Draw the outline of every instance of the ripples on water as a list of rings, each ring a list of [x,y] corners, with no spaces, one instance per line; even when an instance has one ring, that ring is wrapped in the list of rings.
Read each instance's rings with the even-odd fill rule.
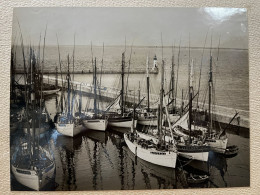
[[[55,182],[47,186],[46,190],[55,190],[59,191],[68,190],[116,190],[149,189],[197,188],[234,187],[249,186],[249,136],[248,129],[236,132],[232,131],[228,131],[229,145],[238,145],[239,149],[238,155],[232,158],[226,158],[221,155],[210,153],[209,158],[209,168],[206,173],[210,175],[210,179],[206,183],[193,185],[187,183],[186,177],[190,172],[204,174],[207,167],[206,164],[193,162],[193,166],[184,166],[184,170],[180,168],[186,163],[178,160],[178,167],[174,169],[167,168],[151,164],[135,157],[129,150],[124,142],[123,135],[124,129],[109,129],[105,132],[87,131],[83,134],[74,138],[69,138],[58,133],[56,129],[51,129],[41,136],[41,144],[46,146],[49,145],[54,156],[56,165],[56,173]],[[46,101],[46,106],[53,119],[56,111],[56,96]],[[11,190],[30,190],[19,184],[11,174]],[[11,138],[11,153],[15,146],[15,142],[20,137],[18,130],[15,135]]]

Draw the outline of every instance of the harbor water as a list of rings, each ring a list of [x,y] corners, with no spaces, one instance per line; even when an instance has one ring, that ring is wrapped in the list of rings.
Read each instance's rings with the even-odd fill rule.
[[[227,129],[228,145],[237,145],[240,149],[236,156],[228,158],[210,151],[208,163],[188,162],[178,158],[176,168],[174,169],[153,165],[134,156],[124,142],[123,133],[131,129],[109,128],[104,132],[100,132],[88,130],[76,137],[72,138],[61,135],[55,128],[47,130],[40,137],[40,144],[53,154],[55,161],[56,169],[55,180],[43,190],[55,190],[59,191],[70,190],[122,190],[155,189],[202,188],[237,187],[250,186],[249,128],[237,128]],[[178,72],[177,98],[182,99],[182,89],[184,93],[184,99],[187,99],[188,74],[188,58],[195,59],[194,89],[198,89],[200,71],[201,67],[200,102],[207,102],[207,89],[209,65],[209,55],[211,51],[213,55],[214,106],[215,105],[237,112],[246,113],[245,116],[249,118],[249,101],[248,50],[218,49],[205,49],[202,60],[202,49],[192,48],[189,56],[189,48],[181,48],[180,55],[177,47],[173,50],[175,58],[175,72]],[[126,74],[130,63],[130,69],[141,68],[145,69],[147,55],[149,59],[149,66],[152,67],[154,54],[157,54],[159,70],[162,50],[158,47],[133,47],[130,62],[130,47],[126,49]],[[75,69],[87,72],[92,68],[90,46],[77,46],[75,57]],[[105,47],[104,60],[104,68],[120,69],[121,63],[121,55],[125,47]],[[140,82],[140,89],[142,93],[146,93],[146,74],[130,74],[126,79],[129,91],[138,91]],[[57,47],[47,46],[46,50],[44,70],[54,70],[59,66]],[[120,74],[98,74],[98,81],[102,86],[120,88]],[[60,103],[60,92],[56,95],[45,98],[45,107],[53,121]],[[169,91],[170,81],[172,48],[164,48],[164,57],[166,64],[165,91]],[[158,94],[160,86],[160,69],[158,74],[150,74],[151,88],[151,94]],[[11,156],[24,133],[18,129],[10,137],[10,154]],[[186,181],[190,173],[209,176],[209,180],[200,184],[191,184]],[[66,55],[74,50],[72,46],[61,46],[62,71],[67,69]],[[93,74],[76,74],[71,76],[75,81],[89,83],[93,82]],[[11,172],[11,190],[31,190],[18,183]],[[93,99],[84,95],[82,99],[82,110],[93,108]],[[101,69],[102,47],[95,46],[93,49],[94,57],[97,57],[98,69]],[[18,46],[17,53],[17,69],[22,68],[22,58]],[[99,108],[103,109],[110,103],[99,98]],[[17,82],[23,84],[23,75],[16,75]],[[22,108],[18,108],[15,112],[21,112]],[[72,65],[69,69],[72,73]]]
[[[119,128],[115,129],[108,128],[106,132],[101,132],[89,130],[73,139],[60,134],[55,128],[47,131],[41,135],[40,144],[49,149],[54,156],[56,167],[56,172],[55,181],[48,185],[44,190],[55,190],[59,191],[68,190],[115,190],[160,189],[191,188],[204,188],[249,186],[249,130],[244,128],[227,131],[229,141],[228,145],[237,145],[239,148],[239,152],[234,158],[226,158],[221,154],[210,153],[207,167],[205,170],[205,164],[199,162],[192,166],[178,159],[177,162],[178,166],[174,169],[154,165],[137,158],[129,150],[124,142],[123,133],[131,130]],[[205,174],[209,175],[209,179],[206,183],[200,184],[191,184],[187,183],[187,178],[190,173]],[[57,110],[59,95],[49,97],[46,101],[46,108],[53,120]],[[21,131],[17,130],[11,137],[11,154],[22,135]],[[17,182],[11,173],[11,190],[30,190]],[[82,99],[88,99],[86,96]]]

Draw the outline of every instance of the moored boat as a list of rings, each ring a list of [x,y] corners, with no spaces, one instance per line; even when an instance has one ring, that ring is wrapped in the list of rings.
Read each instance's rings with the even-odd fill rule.
[[[25,142],[20,145],[18,150],[13,154],[12,158],[11,169],[14,176],[18,182],[25,186],[29,188],[37,191],[40,190],[53,180],[54,180],[55,174],[55,169],[56,169],[54,161],[49,152],[45,149],[41,147],[38,148],[38,153],[37,162],[33,161],[31,156],[28,151],[29,145]]]
[[[166,145],[163,139],[162,123],[163,115],[162,111],[163,109],[163,96],[164,92],[163,88],[164,84],[164,72],[162,71],[161,80],[160,100],[160,104],[158,106],[158,127],[159,139],[157,144],[156,145],[153,141],[144,139],[139,136],[134,127],[132,127],[132,133],[130,134],[124,134],[124,139],[127,145],[131,152],[135,154],[138,157],[144,160],[157,165],[173,168],[175,168],[177,159],[177,153],[176,149],[175,144],[174,142],[171,142]],[[164,69],[164,60],[162,64],[163,65],[162,69],[163,71]],[[135,117],[135,107],[133,113]]]

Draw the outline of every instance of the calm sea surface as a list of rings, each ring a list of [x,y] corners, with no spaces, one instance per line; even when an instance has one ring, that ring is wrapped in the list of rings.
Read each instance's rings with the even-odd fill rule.
[[[221,106],[249,111],[249,77],[248,50],[222,49],[212,49],[213,63],[213,76],[215,95],[214,104]],[[194,60],[194,89],[197,91],[199,84],[200,66],[201,68],[201,76],[200,101],[204,103],[206,96],[204,95],[207,90],[209,66],[210,49],[205,49],[202,59],[203,50],[198,48],[193,49],[181,48],[179,54],[179,49],[175,48],[173,52],[175,65],[175,81],[178,73],[177,90],[177,98],[181,98],[182,90],[184,90],[184,96],[186,96],[188,87],[188,70],[189,52],[190,58]],[[149,58],[149,66],[153,67],[153,56],[157,56],[159,68],[161,67],[162,55],[162,49],[158,47],[133,47],[131,52],[131,47],[127,47],[125,52],[126,66],[125,70],[127,73],[130,59],[130,70],[139,69],[145,69],[147,55]],[[122,54],[125,50],[125,46],[106,46],[104,49],[104,56],[102,47],[92,46],[93,56],[97,58],[97,68],[101,69],[102,55],[103,57],[103,69],[110,69],[121,70],[121,58]],[[92,55],[90,46],[76,46],[74,60],[75,70],[87,72],[92,69]],[[44,67],[45,70],[54,70],[57,66],[60,71],[57,46],[49,46],[45,48]],[[130,74],[128,80],[128,90],[137,90],[140,82],[142,92],[146,92],[146,78],[145,74]],[[165,92],[169,87],[171,70],[172,48],[163,48],[163,56],[166,65],[165,69]],[[120,88],[120,74],[102,74],[101,85],[108,87],[115,87]],[[60,46],[60,55],[62,63],[62,70],[67,72],[67,55],[70,54],[70,69],[72,72],[72,62],[73,46]],[[158,94],[161,78],[160,74],[156,75],[150,75],[151,79],[151,94]],[[75,80],[82,82],[86,82],[91,83],[93,78],[92,74],[80,75],[75,74]],[[18,46],[17,51],[17,68],[21,70],[23,66],[21,50]],[[100,80],[100,74],[97,79]]]
[[[48,186],[45,190],[109,190],[154,189],[194,188],[236,187],[241,186],[249,186],[250,177],[249,173],[249,133],[248,129],[237,129],[227,133],[229,141],[228,145],[236,145],[240,148],[238,155],[232,158],[225,158],[224,156],[210,153],[209,159],[208,170],[206,164],[200,163],[190,166],[178,159],[179,167],[183,166],[184,169],[179,168],[173,169],[157,166],[135,157],[127,147],[124,141],[122,132],[129,131],[125,129],[109,129],[105,132],[99,132],[88,130],[83,134],[74,138],[69,138],[58,133],[56,129],[51,129],[41,136],[41,145],[49,146],[54,156],[56,165],[56,173],[55,182]],[[209,181],[205,183],[196,185],[187,184],[186,179],[190,172],[200,174],[206,174],[210,175]],[[46,107],[53,119],[56,112],[59,96],[55,96],[46,100]],[[11,189],[14,190],[30,190],[21,185],[11,175]],[[16,144],[15,144],[21,135],[18,130],[11,138],[11,154]]]
[[[249,149],[249,129],[238,129],[226,132],[229,140],[228,145],[236,145],[240,148],[238,155],[232,158],[228,158],[210,152],[208,167],[206,173],[211,177],[207,183],[194,185],[188,184],[185,177],[191,173],[205,174],[205,164],[197,163],[190,167],[183,162],[178,160],[178,167],[184,167],[184,169],[177,168],[173,169],[165,168],[151,164],[135,157],[129,150],[124,142],[123,133],[127,129],[109,129],[105,132],[87,131],[83,134],[74,138],[66,137],[58,133],[56,129],[51,129],[41,136],[41,145],[49,147],[54,156],[56,165],[56,174],[55,181],[44,190],[119,190],[144,189],[203,188],[233,187],[250,186]],[[221,106],[232,109],[249,110],[248,65],[248,50],[237,50],[219,49],[219,56],[217,50],[213,50],[213,65],[215,93],[215,104]],[[145,67],[146,61],[148,55],[152,67],[152,58],[156,53],[160,67],[161,61],[161,49],[154,47],[133,47],[130,69]],[[180,52],[178,87],[178,98],[181,98],[181,90],[187,91],[188,77],[188,65],[189,54],[188,49],[182,48]],[[125,47],[105,47],[104,60],[104,67],[120,69],[121,63],[121,54]],[[76,46],[75,59],[76,70],[91,70],[91,52],[90,47]],[[45,57],[45,70],[54,69],[58,64],[58,57],[57,47],[47,47]],[[130,74],[128,85],[129,90],[137,90],[140,81],[142,93],[146,91],[146,78],[144,74]],[[205,50],[202,66],[201,94],[205,94],[208,80],[209,60],[209,50]],[[202,49],[191,49],[191,56],[195,61],[195,76],[194,88],[198,87],[199,72],[202,53]],[[109,87],[120,87],[120,74],[107,74],[102,76],[102,85]],[[46,107],[52,119],[56,113],[59,100],[59,95],[46,99]],[[171,59],[171,48],[164,48],[164,57],[166,61],[166,88],[169,84]],[[158,93],[160,82],[160,74],[151,76],[151,93]],[[62,68],[67,69],[66,58],[67,53],[72,54],[73,47],[63,47],[61,49]],[[93,76],[89,74],[75,74],[75,81],[91,83]],[[93,55],[98,61],[98,69],[101,65],[102,53],[102,47],[93,47]],[[11,174],[11,190],[30,190],[17,182]],[[11,138],[11,155],[21,134],[18,130]],[[91,104],[92,100],[87,97],[83,97],[83,107]],[[175,71],[177,71],[178,57],[177,47],[174,51],[175,57]],[[21,55],[18,47],[17,57],[18,65],[21,69]],[[128,62],[130,55],[130,47],[127,47],[126,56]],[[201,95],[200,101],[206,101],[205,95]],[[109,102],[103,102],[101,106],[105,107]]]

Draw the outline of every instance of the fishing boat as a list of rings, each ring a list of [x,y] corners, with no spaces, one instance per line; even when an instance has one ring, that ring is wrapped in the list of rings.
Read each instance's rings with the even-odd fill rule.
[[[12,154],[11,161],[11,169],[14,176],[18,182],[27,187],[34,190],[39,190],[46,186],[49,182],[54,180],[56,167],[55,166],[54,160],[49,151],[43,147],[39,143],[39,137],[37,133],[38,129],[36,129],[37,123],[41,123],[37,118],[36,111],[37,113],[36,103],[38,102],[36,98],[37,87],[37,75],[33,70],[31,65],[31,73],[28,81],[26,85],[26,97],[25,95],[26,103],[26,118],[31,121],[32,134],[28,133],[24,139],[20,138],[14,153]],[[30,47],[30,59],[32,56],[32,51]],[[27,125],[28,131],[30,131],[30,125]]]
[[[157,145],[152,142],[153,141],[148,140],[138,137],[138,133],[137,135],[136,130],[133,123],[132,128],[132,133],[128,134],[124,133],[124,139],[127,145],[131,152],[135,154],[135,156],[136,156],[150,163],[166,167],[175,168],[176,164],[177,156],[177,152],[174,143],[168,143],[167,147],[163,139],[162,122],[163,98],[164,74],[163,70],[162,72],[161,79],[160,102],[158,106],[158,123],[159,141]],[[164,61],[163,60],[162,67],[163,65],[162,71],[163,69],[164,71]],[[135,114],[135,108],[134,110],[134,116]]]
[[[44,187],[49,183],[54,180],[56,167],[53,159],[49,152],[44,148],[40,146],[35,148],[34,152],[35,151],[37,150],[37,156],[34,155],[30,153],[29,148],[29,144],[26,142],[22,143],[17,147],[19,148],[13,155],[11,161],[11,169],[14,176],[18,182],[27,187],[34,190],[40,190]]]
[[[95,113],[86,115],[85,119],[83,121],[84,126],[88,129],[90,129],[100,131],[105,131],[107,127],[108,123],[107,119],[101,114],[97,112],[97,94],[96,89],[97,91],[97,86],[96,69],[96,59],[95,57],[94,70],[94,112]]]
[[[207,162],[210,149],[207,143],[203,143],[203,141],[202,137],[195,139],[189,134],[189,136],[184,136],[182,135],[184,134],[179,134],[178,139],[176,139],[176,145],[177,149],[181,156],[185,157],[183,158],[188,158],[201,161]],[[192,115],[192,110],[193,90],[193,60],[192,60],[190,65],[189,74],[190,72],[189,79],[189,106],[188,117],[189,121],[180,119],[180,121],[187,122],[189,132],[193,131],[192,130],[192,124],[193,120]],[[177,128],[178,128],[179,124],[177,121],[171,128],[170,124],[169,123],[170,128],[178,135],[179,132]],[[166,110],[166,114],[168,114],[167,109]],[[184,114],[185,119],[186,118],[187,119]],[[188,137],[188,139],[184,139],[187,138]]]
[[[238,146],[234,145],[230,146],[229,145],[226,149],[224,154],[226,158],[227,157],[229,158],[233,157],[237,155],[239,150]]]
[[[148,126],[157,126],[157,117],[156,113],[152,112],[151,113],[150,106],[150,86],[149,69],[149,60],[147,55],[146,68],[146,72],[147,84],[147,109],[141,110],[142,111],[137,113],[138,117],[137,123],[141,125]],[[157,59],[155,55],[156,60],[157,62]],[[155,67],[157,68],[157,64]]]
[[[158,125],[157,120],[157,116],[156,111],[152,110],[150,107],[150,87],[149,68],[149,61],[147,56],[147,60],[146,64],[147,66],[146,70],[147,84],[147,108],[142,110],[139,112],[138,113],[138,124],[146,126],[156,126]],[[171,88],[169,92],[169,97],[172,93],[171,102],[168,103],[167,107],[171,104],[173,104],[175,99],[174,96],[174,57],[172,54],[172,63],[171,82]],[[177,121],[180,117],[180,116],[178,113],[174,112],[170,112],[169,115],[169,119],[171,123],[173,123]],[[157,67],[157,59],[155,55],[154,63],[154,67]],[[176,105],[176,100],[175,103]],[[156,59],[156,63],[155,61]]]
[[[45,89],[42,91],[43,95],[51,95],[56,94],[61,90],[59,89],[53,88],[55,89],[47,89],[49,90]]]
[[[228,139],[225,131],[238,114],[237,112],[234,116],[226,126],[223,130],[222,128],[218,133],[213,127],[212,106],[212,89],[213,85],[212,70],[212,55],[210,55],[210,63],[209,80],[208,84],[209,90],[208,96],[209,95],[208,101],[209,99],[208,108],[208,115],[207,126],[205,127],[201,125],[197,125],[193,124],[190,132],[187,128],[187,125],[186,126],[185,123],[187,124],[188,117],[189,114],[190,118],[193,115],[191,114],[186,113],[188,114],[184,116],[182,120],[182,125],[179,126],[178,130],[183,133],[187,135],[192,135],[192,133],[194,137],[204,137],[204,142],[205,142],[209,145],[211,150],[215,152],[224,154],[227,148]],[[192,112],[191,110],[189,113]]]
[[[125,53],[122,53],[122,65],[121,80],[122,78],[121,85],[121,89],[120,96],[118,98],[120,97],[120,102],[119,104],[119,101],[115,102],[120,105],[120,109],[119,112],[110,112],[109,114],[109,108],[110,110],[111,106],[106,109],[105,115],[108,119],[108,125],[112,127],[118,127],[131,128],[133,123],[135,128],[136,127],[137,121],[137,119],[132,117],[132,112],[126,112],[125,106],[125,102],[124,81],[124,76],[125,58]]]
[[[56,127],[58,132],[66,136],[74,137],[75,136],[81,133],[87,129],[83,126],[83,122],[81,117],[79,116],[75,116],[75,113],[72,112],[74,111],[73,107],[75,103],[75,93],[73,93],[72,101],[70,101],[71,89],[71,81],[69,69],[69,54],[68,56],[68,65],[67,84],[67,89],[68,87],[67,96],[67,109],[66,107],[67,112],[62,112],[58,117],[57,115]]]
[[[175,136],[171,136],[167,135],[164,136],[165,142],[170,143],[175,142],[176,147],[179,155],[185,158],[201,161],[207,162],[210,148],[207,144],[203,143],[203,140],[195,139],[182,133],[178,130],[180,124],[185,121],[189,131],[191,131],[192,115],[191,116],[192,108],[193,87],[192,83],[194,82],[192,81],[193,75],[193,62],[192,60],[190,73],[189,92],[190,97],[189,104],[189,115],[189,119],[191,120],[184,120],[182,119],[186,119],[187,114],[180,118],[175,124],[171,126],[171,121],[170,123],[169,115],[166,103],[165,98],[163,98],[163,105],[164,105],[169,128],[165,127],[163,128],[168,129],[169,129],[172,135],[174,131],[175,132]],[[140,133],[139,136],[144,138],[148,140],[152,138],[155,144],[159,142],[158,138],[154,138],[153,139],[151,135],[145,135]]]
[[[55,81],[55,85],[50,85],[49,82],[49,75],[48,78],[48,84],[44,84],[42,88],[42,92],[44,96],[47,96],[57,94],[60,90],[58,86],[58,73],[57,69],[58,70],[56,66],[55,70],[56,72]],[[43,75],[42,76],[43,78]]]

